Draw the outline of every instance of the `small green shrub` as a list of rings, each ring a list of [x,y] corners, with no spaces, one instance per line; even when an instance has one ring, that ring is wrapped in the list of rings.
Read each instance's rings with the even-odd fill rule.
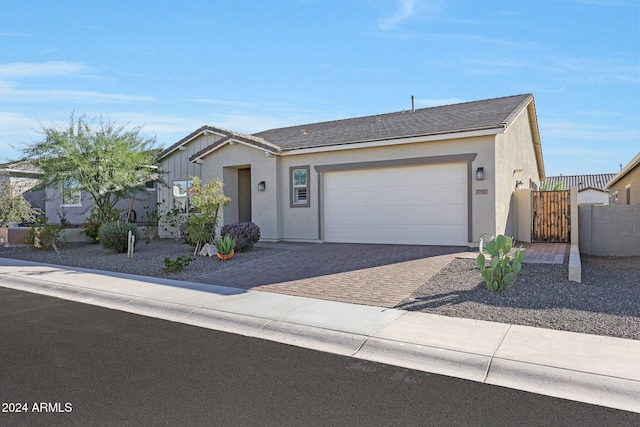
[[[83,232],[89,239],[92,243],[96,244],[100,242],[99,233],[99,229],[101,225],[106,222],[100,220],[102,216],[98,209],[94,208],[86,219],[82,225]],[[109,220],[114,221],[120,217],[121,213],[119,209],[114,208],[110,213]]]
[[[163,260],[164,266],[164,271],[167,273],[174,273],[182,271],[186,266],[188,266],[191,261],[193,261],[193,258],[188,256],[178,256],[175,260],[168,257]]]
[[[219,254],[223,255],[227,255],[231,253],[235,249],[236,245],[236,240],[231,238],[229,234],[228,234],[223,237],[217,241],[215,241],[215,245],[217,250]]]
[[[36,248],[42,250],[49,250],[53,248],[58,253],[56,242],[61,241],[60,234],[62,230],[62,227],[58,225],[40,224],[34,227],[30,227],[26,234],[25,243],[32,245]]]
[[[229,224],[221,227],[221,236],[223,237],[227,235],[236,240],[236,245],[235,250],[238,252],[244,252],[249,250],[260,240],[260,229],[254,222],[244,222],[242,223]]]
[[[480,238],[479,253],[477,257],[477,263],[488,290],[493,291],[505,291],[511,289],[516,280],[516,276],[521,270],[524,253],[521,248],[517,249],[512,260],[508,255],[513,245],[513,241],[511,237],[502,235],[492,238],[486,245],[486,251],[491,257],[490,268],[486,264],[486,259],[483,253],[483,237]]]
[[[140,237],[140,233],[136,225],[131,223],[123,223],[119,221],[103,223],[99,228],[98,232],[98,236],[101,246],[104,248],[112,250],[117,253],[123,253],[128,251],[128,233],[130,230],[138,242]]]
[[[198,248],[203,244],[213,242],[215,234],[215,224],[211,222],[204,216],[195,214],[189,216],[183,226],[181,224],[180,228],[187,243]]]

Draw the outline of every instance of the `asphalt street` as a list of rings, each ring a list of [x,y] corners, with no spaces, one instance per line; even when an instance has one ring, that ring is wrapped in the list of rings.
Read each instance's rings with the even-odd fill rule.
[[[184,425],[277,426],[404,425],[525,426],[529,425],[640,426],[640,414],[632,413],[366,361],[162,320],[0,287],[0,425]]]

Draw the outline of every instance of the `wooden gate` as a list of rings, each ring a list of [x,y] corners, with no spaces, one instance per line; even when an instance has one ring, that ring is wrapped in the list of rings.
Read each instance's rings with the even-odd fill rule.
[[[569,190],[565,191],[532,191],[532,210],[533,212],[532,241],[537,242],[570,242],[570,201]]]

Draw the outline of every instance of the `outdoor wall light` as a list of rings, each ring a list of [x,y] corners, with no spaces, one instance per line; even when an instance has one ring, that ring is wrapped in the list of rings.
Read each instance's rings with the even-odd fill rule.
[[[482,167],[478,167],[476,171],[476,179],[479,180],[484,180],[484,168]]]
[[[258,183],[258,191],[265,191],[266,187],[266,185],[265,181],[262,181]]]
[[[523,182],[521,181],[516,181],[516,190],[520,190],[523,189]]]

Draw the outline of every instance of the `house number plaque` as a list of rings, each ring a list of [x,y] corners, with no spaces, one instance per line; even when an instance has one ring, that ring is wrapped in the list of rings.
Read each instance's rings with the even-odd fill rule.
[[[486,195],[488,194],[488,190],[486,189],[479,189],[477,190],[476,191],[476,195]]]

